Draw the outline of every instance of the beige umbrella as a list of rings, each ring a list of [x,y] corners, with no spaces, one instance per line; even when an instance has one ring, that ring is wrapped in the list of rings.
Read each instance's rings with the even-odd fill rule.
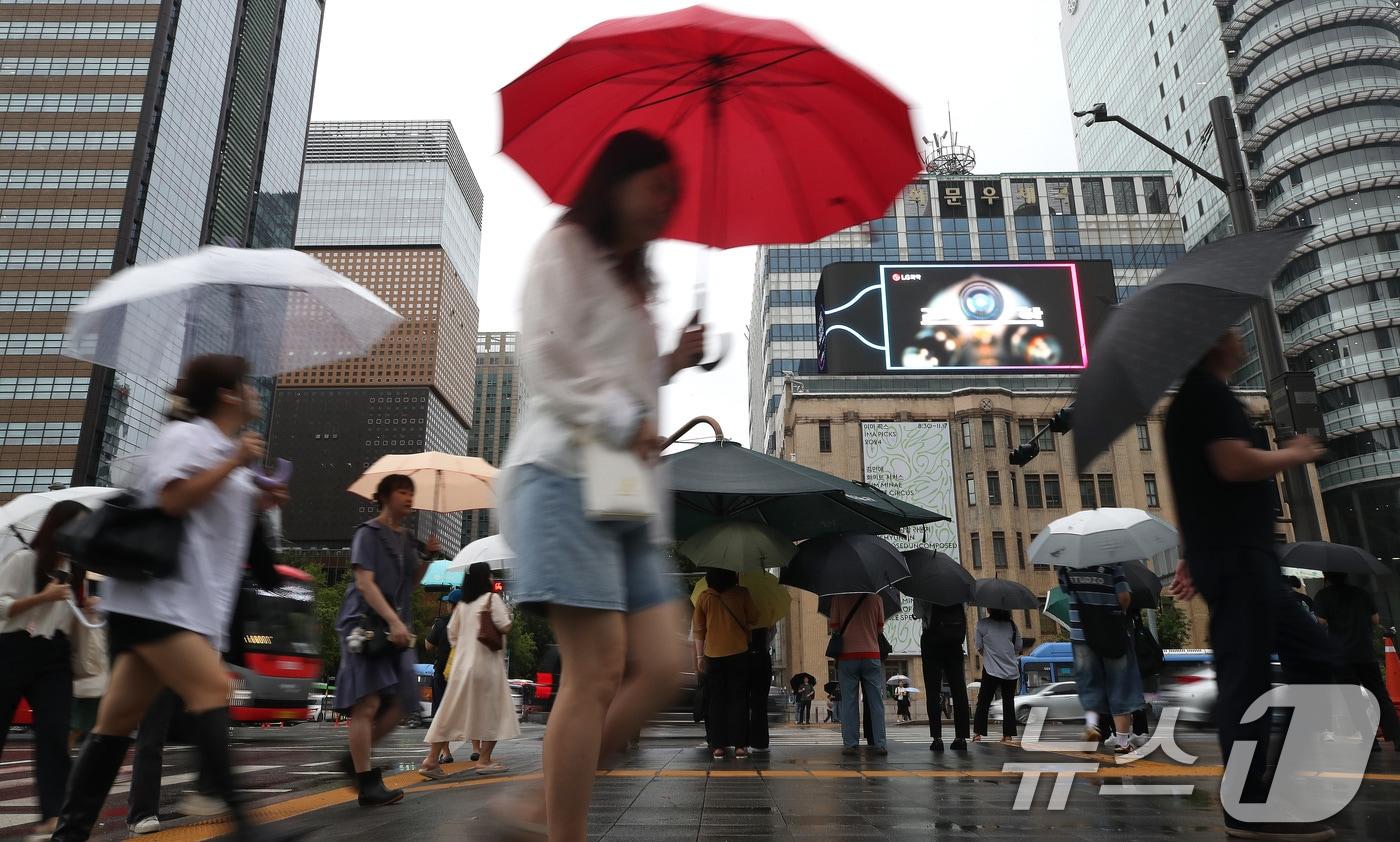
[[[435,452],[424,452],[415,454],[392,454],[381,457],[347,489],[351,492],[370,500],[379,482],[389,474],[405,474],[415,482],[415,509],[444,513],[494,507],[495,503],[493,481],[500,471],[482,459]]]

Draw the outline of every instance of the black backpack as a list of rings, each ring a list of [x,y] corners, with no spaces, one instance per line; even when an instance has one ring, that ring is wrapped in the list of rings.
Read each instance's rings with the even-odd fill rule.
[[[932,605],[932,612],[930,628],[934,638],[939,644],[954,645],[960,645],[965,642],[967,634],[966,620],[963,607],[961,604],[953,606]]]

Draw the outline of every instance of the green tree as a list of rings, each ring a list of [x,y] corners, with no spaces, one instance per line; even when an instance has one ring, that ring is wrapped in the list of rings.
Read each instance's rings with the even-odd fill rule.
[[[320,564],[313,562],[301,564],[299,568],[313,577],[314,611],[320,634],[320,653],[323,663],[323,676],[332,677],[337,673],[340,659],[340,649],[338,635],[335,626],[343,598],[344,586],[338,584],[334,585],[330,584],[327,570]]]
[[[1177,607],[1172,599],[1163,597],[1157,612],[1157,627],[1159,643],[1164,649],[1183,648],[1189,638],[1189,621],[1185,614]]]
[[[516,607],[513,611],[512,630],[508,638],[508,644],[510,656],[510,674],[512,678],[520,678],[533,679],[541,655],[545,647],[554,643],[552,632],[545,618],[539,614]]]

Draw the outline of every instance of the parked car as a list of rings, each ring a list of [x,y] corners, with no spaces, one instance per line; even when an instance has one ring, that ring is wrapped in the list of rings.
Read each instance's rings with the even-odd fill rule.
[[[1218,687],[1215,671],[1211,665],[1173,676],[1169,681],[1163,680],[1162,691],[1164,705],[1179,708],[1178,721],[1206,726],[1213,725],[1215,720],[1215,710],[1218,698]],[[1271,686],[1279,686],[1284,684],[1282,665],[1276,661],[1271,664]],[[1282,709],[1275,709],[1273,715],[1274,721],[1280,721],[1286,714]]]
[[[1031,693],[1014,697],[1013,704],[1017,722],[1023,724],[1027,723],[1032,708],[1044,708],[1046,712],[1046,721],[1076,721],[1084,719],[1084,712],[1080,703],[1076,683],[1072,681],[1061,681],[1046,685]],[[1002,717],[1002,708],[999,701],[994,701],[989,711],[989,718],[999,721]]]

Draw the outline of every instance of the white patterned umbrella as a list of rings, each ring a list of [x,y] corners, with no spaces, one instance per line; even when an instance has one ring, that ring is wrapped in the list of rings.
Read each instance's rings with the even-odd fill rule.
[[[1030,545],[1029,554],[1032,563],[1071,568],[1081,568],[1146,559],[1179,546],[1176,529],[1164,521],[1139,509],[1125,508],[1101,508],[1081,511],[1050,523]]]
[[[253,375],[269,376],[365,355],[402,318],[373,293],[304,253],[291,249],[243,249],[207,246],[190,255],[127,268],[98,285],[88,301],[72,310],[65,340],[65,355],[154,379],[174,379],[187,359],[207,353],[235,354],[246,359]]]

